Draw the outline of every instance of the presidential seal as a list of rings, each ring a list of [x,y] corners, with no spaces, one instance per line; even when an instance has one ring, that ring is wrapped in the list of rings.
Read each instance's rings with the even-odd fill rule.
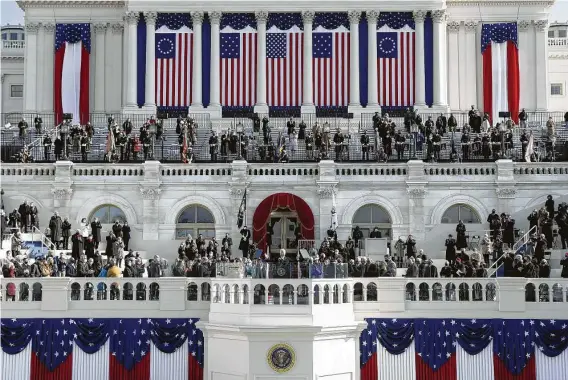
[[[296,358],[294,350],[290,345],[282,343],[274,345],[270,348],[267,354],[267,362],[269,365],[275,372],[282,373],[288,372],[290,370],[294,367]]]

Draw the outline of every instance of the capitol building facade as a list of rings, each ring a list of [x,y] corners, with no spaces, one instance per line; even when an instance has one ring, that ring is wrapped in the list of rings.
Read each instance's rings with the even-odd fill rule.
[[[471,107],[488,114],[488,124],[511,118],[544,142],[549,115],[554,120],[560,147],[567,139],[563,115],[549,112],[549,1],[532,0],[304,1],[72,1],[20,0],[25,13],[25,43],[3,44],[3,64],[9,49],[24,49],[22,110],[3,110],[2,149],[29,148],[33,159],[22,163],[2,154],[2,230],[0,300],[2,311],[1,378],[13,380],[75,379],[80,380],[452,380],[567,380],[568,356],[568,260],[559,219],[550,220],[550,247],[532,235],[546,230],[544,217],[533,224],[530,214],[551,212],[565,213],[568,190],[568,147],[548,159],[529,160],[516,127],[514,146],[490,159],[463,160],[451,154],[464,134]],[[355,137],[346,154],[334,144],[328,157],[315,158],[302,149],[291,160],[262,160],[255,145],[219,160],[209,139],[233,130],[256,141],[269,138],[253,124],[265,118],[277,138],[291,145],[287,122],[327,125],[327,134],[340,133]],[[411,140],[410,151],[395,161],[370,159],[363,136],[378,125],[375,112],[403,127],[407,107],[427,117],[456,115],[460,130],[444,131],[447,151],[433,159],[417,156],[416,141]],[[164,120],[163,139],[153,141],[151,156],[144,148],[109,159],[117,148],[113,127],[131,121],[136,139],[141,124],[155,129],[156,120]],[[88,154],[81,142],[58,156],[42,135],[56,137],[65,123],[95,126]],[[232,239],[231,258],[188,256],[186,241]],[[490,222],[497,213],[508,221],[513,242],[490,261],[482,240],[498,235]],[[190,135],[175,121],[188,117],[200,124],[193,142],[195,160],[187,160]],[[357,241],[348,258],[327,250],[334,241],[344,247],[353,238]],[[450,252],[455,237],[464,238],[463,253]],[[63,218],[70,223],[66,238],[57,235]],[[2,68],[2,81],[12,81],[17,72]],[[19,132],[22,118],[29,123],[31,137]],[[94,222],[99,240],[90,255]],[[125,236],[126,245],[115,249],[116,235]],[[527,271],[530,261],[548,269]],[[529,121],[516,117],[524,107]],[[20,209],[29,219],[16,220]],[[462,273],[462,260],[471,271]]]

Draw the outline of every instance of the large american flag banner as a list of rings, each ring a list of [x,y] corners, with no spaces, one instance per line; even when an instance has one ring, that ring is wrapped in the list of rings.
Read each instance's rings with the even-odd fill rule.
[[[299,106],[302,102],[303,54],[303,33],[299,28],[295,27],[287,31],[282,31],[274,27],[267,31],[267,51],[266,55],[267,67],[267,97],[269,106]]]
[[[202,333],[195,325],[197,319],[178,318],[174,319],[164,318],[157,319],[141,318],[119,319],[115,318],[55,319],[1,319],[2,327],[1,378],[13,380],[42,380],[46,379],[69,380],[203,380],[204,342]]]
[[[254,106],[256,102],[257,51],[257,39],[256,22],[253,14],[228,13],[230,14],[223,14],[220,37],[220,74],[221,102],[223,106],[235,107],[244,106]]]
[[[568,357],[568,320],[492,319],[395,319],[367,319],[367,327],[360,336],[361,372],[361,380],[536,380],[563,380],[567,379]]]
[[[349,102],[350,72],[350,33],[345,27],[341,26],[335,30],[325,31],[320,27],[313,32],[313,81],[314,105],[324,107],[335,106],[347,106]]]
[[[188,107],[191,103],[192,97],[193,47],[193,33],[189,28],[185,27],[175,31],[171,30],[165,26],[162,27],[156,31],[156,62],[155,66],[156,74],[156,102],[158,107]]]
[[[394,30],[384,25],[377,34],[377,56],[379,104],[383,106],[410,106],[414,105],[415,85],[415,33],[410,27],[406,26],[398,30]]]

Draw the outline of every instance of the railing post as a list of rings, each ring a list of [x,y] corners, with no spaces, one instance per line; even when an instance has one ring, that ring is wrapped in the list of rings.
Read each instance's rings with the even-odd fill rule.
[[[143,240],[159,240],[159,226],[156,217],[158,214],[158,205],[161,191],[160,186],[161,182],[160,161],[146,161],[144,164],[144,180],[140,188],[140,192],[143,198]]]
[[[497,178],[496,183],[497,187],[496,192],[498,199],[498,211],[510,214],[514,213],[513,204],[517,191],[515,187],[514,168],[514,164],[512,160],[506,159],[508,160],[497,160]]]
[[[400,312],[405,311],[405,295],[407,279],[405,278],[379,278],[377,281],[377,300],[379,304],[379,310],[382,312]]]
[[[185,278],[169,277],[158,282],[160,293],[160,310],[177,311],[185,310],[185,295],[187,287],[186,280]]]
[[[500,278],[497,286],[499,294],[498,292],[499,311],[504,312],[523,312],[526,310],[525,293],[525,286],[528,281],[524,278]]]
[[[48,278],[41,281],[42,289],[41,311],[63,311],[68,310],[68,289],[70,285],[70,278]]]

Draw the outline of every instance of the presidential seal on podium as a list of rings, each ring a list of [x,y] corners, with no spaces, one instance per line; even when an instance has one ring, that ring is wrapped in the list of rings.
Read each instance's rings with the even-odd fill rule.
[[[287,372],[293,368],[295,364],[296,357],[294,349],[290,345],[282,343],[280,343],[275,345],[270,348],[267,354],[267,362],[270,367],[276,372],[281,373]]]

